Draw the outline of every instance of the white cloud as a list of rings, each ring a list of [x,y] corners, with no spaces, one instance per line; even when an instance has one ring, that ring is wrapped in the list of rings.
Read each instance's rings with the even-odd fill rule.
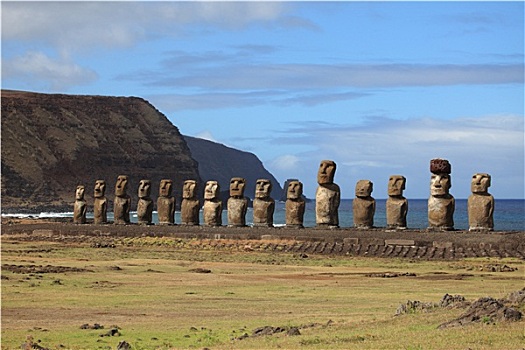
[[[171,112],[185,110],[203,110],[229,108],[233,106],[237,108],[264,104],[268,102],[267,98],[275,93],[259,91],[261,92],[242,92],[208,93],[186,94],[167,94],[151,95],[147,96],[148,100],[157,106],[161,107],[162,110]]]
[[[175,67],[170,71],[164,71],[165,75],[145,82],[150,85],[170,87],[187,87],[214,90],[220,89],[227,90],[249,89],[253,90],[276,89],[317,89],[402,87],[407,86],[431,86],[497,84],[524,83],[524,64],[440,64],[436,65],[422,64],[348,64],[342,65],[320,64],[234,64],[206,69],[200,68],[192,70],[187,68],[183,73]]]
[[[287,155],[283,155],[276,158],[271,161],[270,162],[271,166],[275,169],[279,171],[288,171],[295,170],[298,164],[300,159],[297,156],[288,154]]]
[[[288,106],[297,105],[311,107],[325,104],[359,99],[396,88],[430,87],[453,86],[520,85],[524,80],[524,68],[523,64],[382,64],[351,64],[337,65],[329,64],[259,63],[251,62],[261,55],[239,55],[238,48],[231,51],[207,51],[200,53],[170,52],[168,58],[161,61],[161,68],[157,70],[143,70],[119,76],[118,80],[140,82],[145,86],[167,90],[188,91],[184,93],[151,97],[158,101],[163,101],[162,107],[169,111],[229,108],[264,105]]]
[[[198,138],[210,141],[217,143],[219,142],[216,140],[211,132],[207,130],[205,130],[195,135],[196,138]]]
[[[279,2],[212,2],[206,1],[184,2],[136,2],[118,1],[112,2],[98,1],[18,2],[1,2],[2,10],[2,40],[13,40],[35,42],[43,42],[54,45],[58,51],[93,49],[99,47],[127,47],[139,41],[159,36],[184,35],[188,29],[184,26],[190,24],[235,29],[259,22],[275,21],[285,15],[289,5]]]
[[[7,79],[20,77],[24,77],[27,81],[31,81],[33,85],[44,86],[53,90],[59,90],[65,87],[87,84],[97,79],[97,75],[94,71],[80,67],[79,65],[64,59],[53,59],[40,52],[29,52],[24,55],[11,58],[2,62],[2,78]]]

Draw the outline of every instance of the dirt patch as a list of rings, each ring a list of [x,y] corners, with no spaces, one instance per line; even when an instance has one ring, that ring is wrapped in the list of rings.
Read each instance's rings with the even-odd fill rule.
[[[147,269],[146,272],[153,273],[163,273],[165,272],[157,270],[151,269]]]
[[[188,272],[198,273],[202,273],[207,274],[205,273],[209,273],[213,272],[209,269],[203,268],[194,268],[187,271],[190,271]]]
[[[419,278],[427,280],[463,280],[466,278],[475,276],[472,274],[463,273],[461,274],[453,274],[442,272],[435,272],[435,273],[424,275],[419,276]]]
[[[56,273],[77,272],[93,272],[95,271],[81,268],[69,267],[65,266],[41,265],[19,265],[3,264],[2,267],[3,270],[21,274],[32,274]]]
[[[92,288],[115,288],[121,285],[121,283],[117,283],[108,281],[96,281],[89,287]]]
[[[386,278],[405,277],[416,277],[416,274],[414,273],[408,273],[410,272],[403,273],[385,272],[383,273],[371,273],[364,275],[367,277],[373,277]]]

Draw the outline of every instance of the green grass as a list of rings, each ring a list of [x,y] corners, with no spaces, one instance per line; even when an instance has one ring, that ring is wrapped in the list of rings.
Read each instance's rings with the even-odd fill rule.
[[[306,259],[287,253],[274,254],[257,251],[245,252],[241,249],[219,250],[208,247],[195,250],[195,240],[145,238],[120,240],[114,248],[92,248],[87,244],[66,245],[61,243],[37,242],[19,242],[3,238],[2,246],[2,264],[67,266],[92,270],[88,272],[22,274],[2,270],[2,349],[19,349],[29,334],[43,346],[53,349],[114,349],[122,339],[139,349],[300,349],[520,349],[525,341],[524,322],[497,324],[480,323],[461,328],[438,330],[437,325],[461,315],[462,309],[439,309],[394,317],[397,307],[408,300],[438,302],[445,293],[462,295],[471,300],[484,296],[501,297],[524,286],[523,261],[515,259],[473,259],[458,261],[427,261],[344,257],[310,256]],[[316,323],[313,327],[300,328],[301,335],[291,336],[282,333],[238,340],[242,335],[262,326],[298,327]],[[512,272],[480,272],[479,265],[502,263],[519,269]],[[414,272],[417,277],[378,278],[365,275],[380,272]],[[120,336],[101,337],[114,325],[119,327]],[[79,329],[85,324],[103,324],[105,329],[95,330]],[[211,273],[196,273],[189,270],[200,267],[210,269]]]

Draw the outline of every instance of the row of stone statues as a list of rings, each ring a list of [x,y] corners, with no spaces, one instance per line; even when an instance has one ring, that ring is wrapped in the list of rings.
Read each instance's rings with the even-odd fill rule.
[[[428,221],[430,230],[454,230],[453,216],[455,208],[455,199],[449,192],[451,185],[451,165],[446,159],[431,159],[430,166],[431,175],[430,188],[430,196],[428,202]],[[320,165],[317,178],[319,185],[316,192],[316,222],[318,226],[326,226],[330,228],[335,228],[339,226],[338,213],[340,198],[340,190],[338,185],[334,183],[336,164],[330,160],[323,160]],[[485,173],[478,173],[473,175],[471,182],[471,194],[468,199],[468,218],[470,231],[493,231],[494,197],[487,192],[492,182],[490,175]],[[393,229],[402,230],[407,228],[406,219],[408,211],[408,201],[403,195],[407,178],[400,175],[393,175],[389,177],[388,190],[388,198],[386,202],[386,209],[387,229]],[[354,227],[366,229],[372,228],[375,211],[375,200],[371,195],[373,188],[373,183],[368,180],[359,180],[356,185],[353,203],[353,211]]]
[[[455,208],[455,199],[449,192],[451,185],[451,165],[446,159],[433,159],[430,163],[431,178],[428,205],[429,230],[454,230],[453,216]],[[340,202],[340,187],[333,182],[337,164],[330,160],[322,160],[317,175],[318,187],[316,193],[316,225],[321,228],[339,228],[338,210]],[[471,184],[472,195],[468,199],[469,230],[493,230],[494,198],[488,192],[491,178],[489,174],[479,173],[473,176]],[[400,175],[391,175],[388,184],[388,198],[386,202],[387,229],[405,230],[407,226],[408,201],[403,195],[407,179]],[[361,229],[373,228],[376,203],[372,196],[373,184],[370,180],[359,180],[356,185],[353,203],[353,213],[354,227]],[[272,227],[275,201],[270,197],[272,186],[268,179],[258,179],[256,185],[255,198],[253,202],[253,226]],[[245,178],[235,177],[230,180],[230,196],[227,201],[228,219],[228,227],[246,227],[246,216],[249,200],[244,196]],[[303,227],[305,204],[303,197],[303,184],[299,181],[290,181],[287,188],[286,213],[286,227],[299,228]],[[221,226],[223,205],[220,196],[220,187],[217,181],[209,181],[205,184],[203,211],[204,226]],[[197,194],[197,183],[193,180],[186,180],[183,187],[183,197],[181,205],[181,225],[200,225],[199,219],[200,203]],[[114,224],[130,224],[131,199],[127,194],[128,176],[119,175],[115,186],[114,213]],[[159,195],[157,202],[158,221],[160,225],[174,225],[175,199],[172,195],[172,180],[160,180]],[[151,180],[141,180],[138,189],[137,215],[139,224],[152,224],[152,215],[154,204],[151,198]],[[94,223],[98,224],[107,223],[107,200],[105,196],[105,180],[96,180],[94,192]],[[86,223],[87,206],[84,197],[85,186],[79,185],[76,191],[76,199],[74,207],[74,223]]]
[[[246,183],[244,178],[236,177],[231,179],[230,186],[230,197],[227,202],[228,214],[228,226],[235,227],[247,226],[245,218],[249,201],[244,195],[244,190]],[[273,215],[275,207],[275,202],[270,196],[272,185],[268,179],[258,179],[256,186],[256,197],[253,202],[254,214],[254,226],[273,226]],[[222,226],[222,201],[220,197],[220,187],[217,181],[208,181],[205,186],[203,212],[204,224],[210,226]],[[195,180],[186,180],[184,184],[181,207],[181,225],[199,225],[200,203],[197,194],[197,184]],[[124,175],[119,175],[115,186],[114,213],[114,224],[130,224],[131,197],[127,194],[128,177]],[[174,217],[175,211],[175,199],[172,195],[172,181],[168,179],[160,180],[159,195],[157,202],[158,221],[160,225],[175,225]],[[137,215],[139,224],[152,224],[152,216],[154,205],[151,195],[151,180],[140,180],[138,191]],[[96,180],[94,194],[94,224],[101,224],[107,223],[107,200],[105,196],[106,185],[104,180]],[[74,206],[74,223],[86,223],[87,204],[84,198],[85,188],[82,184],[76,188],[76,198]],[[302,211],[297,211],[297,217],[291,225],[302,224],[304,213],[304,202],[301,198],[302,192],[302,184],[296,180],[290,187],[291,200],[298,198],[303,202]]]

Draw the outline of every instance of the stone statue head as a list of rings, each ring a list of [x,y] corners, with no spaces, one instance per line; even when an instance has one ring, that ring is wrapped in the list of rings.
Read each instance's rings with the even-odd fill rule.
[[[451,187],[451,179],[450,175],[443,173],[441,174],[432,174],[431,176],[430,187],[430,191],[432,196],[443,196],[449,194],[449,190]]]
[[[371,196],[373,189],[373,184],[371,181],[367,180],[360,180],[356,183],[355,192],[356,197],[367,197]]]
[[[160,182],[159,192],[159,196],[162,197],[171,197],[172,193],[172,180],[168,179],[162,179]]]
[[[265,199],[269,197],[272,189],[272,185],[269,179],[258,179],[256,182],[255,197],[259,199]]]
[[[405,189],[406,179],[404,176],[398,175],[392,175],[389,177],[388,188],[388,195],[391,196],[402,196],[403,194],[403,190]]]
[[[82,185],[78,185],[76,188],[75,196],[76,200],[82,200],[84,199],[85,187]]]
[[[303,184],[299,181],[291,181],[288,183],[287,194],[287,199],[296,200],[301,198],[303,193]]]
[[[128,178],[128,176],[124,175],[120,175],[117,177],[117,181],[115,187],[115,195],[119,197],[121,197],[126,196],[127,192]]]
[[[230,196],[233,197],[242,197],[244,196],[244,192],[246,181],[244,178],[238,177],[233,177],[230,182]]]
[[[106,188],[106,184],[104,180],[96,180],[95,182],[94,193],[94,197],[96,198],[100,198],[104,197]]]
[[[142,179],[144,180],[140,180],[139,184],[138,193],[138,197],[141,198],[147,198],[150,196],[151,190],[151,182],[150,180],[146,180]]]
[[[217,199],[219,198],[220,190],[220,186],[218,182],[216,181],[207,181],[205,186],[204,197],[205,200],[210,200]]]
[[[485,173],[477,173],[472,176],[471,185],[471,192],[473,193],[484,194],[488,193],[488,189],[491,185],[491,177],[489,174]]]
[[[322,160],[319,168],[317,178],[318,184],[328,184],[333,183],[336,169],[336,164],[334,161],[330,160]]]
[[[196,193],[197,187],[197,182],[194,180],[187,180],[184,182],[183,189],[183,198],[186,199],[192,199],[196,198],[197,192]]]

